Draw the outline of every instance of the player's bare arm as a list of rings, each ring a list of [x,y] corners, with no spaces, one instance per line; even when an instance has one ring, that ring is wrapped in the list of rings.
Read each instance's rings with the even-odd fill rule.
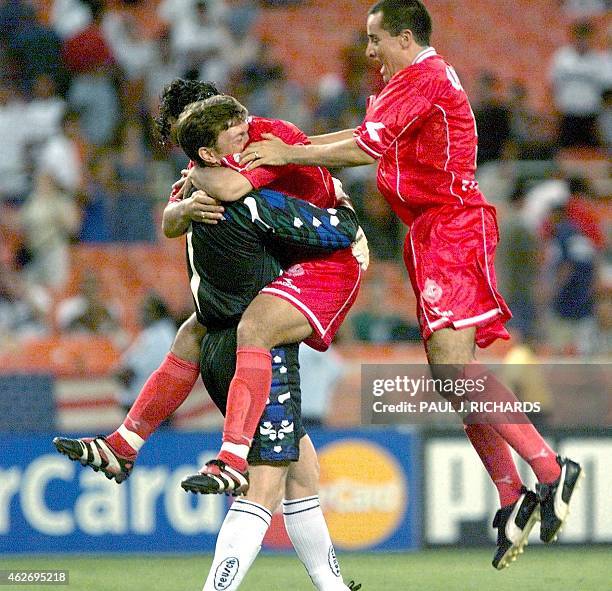
[[[334,167],[341,167],[373,164],[376,160],[364,152],[357,144],[353,138],[347,139],[329,144],[315,145],[288,145],[272,134],[262,134],[264,141],[251,143],[243,152],[240,160],[243,165],[249,163],[248,170],[264,165],[273,166],[279,166],[287,164],[293,164]]]
[[[217,200],[226,202],[237,201],[248,193],[253,190],[253,186],[249,180],[241,174],[233,170],[217,166],[213,167],[207,167],[195,166],[189,171],[188,178],[194,187],[204,191]]]
[[[192,221],[215,223],[222,218],[224,208],[215,200],[202,191],[196,191],[190,197],[177,201],[169,203],[164,210],[162,218],[162,229],[166,237],[171,238],[175,238],[183,235],[188,229]]]
[[[346,130],[313,136],[309,136],[309,139],[312,145],[325,145],[345,140],[352,138],[355,131],[355,129],[351,128]]]

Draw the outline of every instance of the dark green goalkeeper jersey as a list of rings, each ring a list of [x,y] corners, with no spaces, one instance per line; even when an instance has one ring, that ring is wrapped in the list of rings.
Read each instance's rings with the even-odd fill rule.
[[[323,209],[306,202],[269,189],[261,189],[250,193],[238,201],[225,204],[224,219],[215,225],[193,222],[187,234],[187,257],[191,289],[200,323],[213,330],[237,325],[242,314],[261,289],[278,277],[282,269],[302,261],[324,256],[332,251],[348,248],[355,239],[359,223],[355,214],[350,208]]]

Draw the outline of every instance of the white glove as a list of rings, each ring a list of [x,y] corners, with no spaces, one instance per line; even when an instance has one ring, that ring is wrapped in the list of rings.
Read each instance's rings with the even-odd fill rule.
[[[351,246],[353,256],[355,257],[360,266],[363,271],[366,271],[369,265],[369,253],[368,242],[365,233],[360,226],[356,235],[356,239]]]

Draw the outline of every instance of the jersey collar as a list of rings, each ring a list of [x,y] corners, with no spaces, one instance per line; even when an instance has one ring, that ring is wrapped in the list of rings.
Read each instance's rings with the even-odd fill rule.
[[[414,65],[420,63],[426,59],[433,56],[437,55],[436,50],[432,47],[427,47],[420,51],[414,59],[411,65]]]

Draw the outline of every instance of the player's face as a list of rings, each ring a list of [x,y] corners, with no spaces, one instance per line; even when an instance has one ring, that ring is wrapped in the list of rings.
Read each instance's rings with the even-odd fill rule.
[[[220,133],[217,139],[216,146],[214,152],[219,157],[242,152],[248,143],[249,137],[248,133],[249,123],[246,121],[237,121],[228,128]]]
[[[367,57],[375,60],[381,64],[380,72],[386,84],[392,76],[404,67],[402,60],[402,47],[400,41],[400,36],[393,36],[382,27],[382,21],[383,15],[381,11],[368,16],[367,25],[368,44],[366,50]]]

